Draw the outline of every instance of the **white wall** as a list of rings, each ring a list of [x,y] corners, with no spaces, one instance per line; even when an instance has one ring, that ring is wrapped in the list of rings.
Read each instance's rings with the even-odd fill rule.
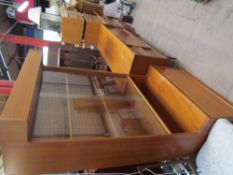
[[[170,56],[177,57],[181,65],[199,79],[228,99],[233,102],[233,0],[213,0],[206,4],[197,3],[190,0],[136,0],[136,10],[133,12],[134,20],[133,26],[140,35],[147,41],[164,53]]]

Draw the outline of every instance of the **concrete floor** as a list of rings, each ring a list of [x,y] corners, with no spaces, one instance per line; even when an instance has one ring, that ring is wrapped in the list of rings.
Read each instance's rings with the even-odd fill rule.
[[[135,0],[137,4],[133,13],[134,19],[133,26],[138,34],[157,49],[170,56],[178,58],[181,65],[199,79],[228,99],[233,102],[233,0],[213,0],[206,4],[197,3],[190,0]]]

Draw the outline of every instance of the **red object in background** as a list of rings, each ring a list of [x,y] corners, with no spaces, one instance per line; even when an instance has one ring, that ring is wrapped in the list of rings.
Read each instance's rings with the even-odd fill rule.
[[[0,87],[13,87],[14,83],[15,82],[10,81],[0,80]]]
[[[19,13],[16,9],[16,20],[18,21],[31,22],[33,22],[28,19],[28,12],[29,8],[33,8],[35,5],[35,4],[34,0],[29,0],[28,1],[29,3],[29,5],[26,10],[21,13]],[[27,0],[15,0],[15,4],[16,3],[20,5],[24,2],[27,1]]]
[[[0,94],[11,94],[12,88],[4,88],[0,87]]]
[[[14,82],[2,80],[0,80],[0,94],[10,94],[12,90],[14,83]]]
[[[10,35],[6,35],[3,39],[4,42],[19,44],[25,45],[38,46],[42,47],[44,46],[48,46],[50,44],[59,44],[57,45],[61,44],[61,42],[49,41],[36,38],[29,37],[17,35],[13,35],[9,34]],[[0,37],[4,36],[4,34],[2,33],[0,33]]]

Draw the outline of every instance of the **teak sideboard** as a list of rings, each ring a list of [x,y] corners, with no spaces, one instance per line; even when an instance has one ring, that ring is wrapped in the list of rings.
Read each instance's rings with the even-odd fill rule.
[[[130,32],[123,28],[115,27],[107,27],[96,15],[83,14],[82,17],[80,13],[68,10],[67,11],[66,15],[63,15],[61,28],[62,42],[81,46],[82,40],[84,41],[86,47],[91,45],[98,49],[107,64],[113,73],[132,74],[137,74],[142,75],[146,73],[150,64],[165,65],[174,65],[174,60],[167,57],[159,52],[155,49],[150,46],[144,41]]]

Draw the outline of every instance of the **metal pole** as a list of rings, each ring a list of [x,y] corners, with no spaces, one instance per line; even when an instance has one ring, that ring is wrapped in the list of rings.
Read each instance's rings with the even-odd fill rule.
[[[14,8],[15,8],[14,3],[10,1],[0,0],[0,5],[9,6],[13,7]]]
[[[0,5],[2,5],[14,7],[14,5],[9,3],[10,4],[6,3],[0,2]]]
[[[7,43],[11,43],[16,44],[25,45],[36,46],[41,47],[51,45],[61,45],[61,42],[50,41],[37,38],[30,37],[17,35],[8,34],[8,35],[4,37],[3,41]],[[0,37],[4,35],[3,33],[0,33]]]
[[[1,51],[1,47],[3,40],[12,30],[17,24],[19,22],[15,22],[2,36],[0,39],[0,66],[1,72],[0,72],[3,78],[7,80],[10,80],[11,82],[11,77],[9,73],[8,68],[6,64]]]
[[[6,36],[7,35],[11,32],[14,27],[19,23],[17,22],[15,22],[2,36],[0,39],[0,46],[2,44],[3,40]]]

